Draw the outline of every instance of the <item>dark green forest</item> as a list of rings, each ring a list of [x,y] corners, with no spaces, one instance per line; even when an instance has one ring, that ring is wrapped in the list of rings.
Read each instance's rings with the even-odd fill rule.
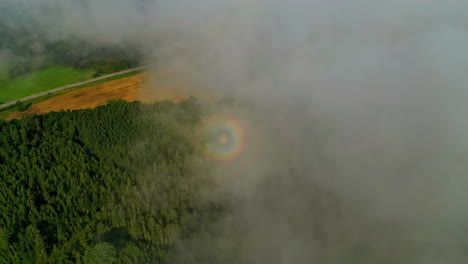
[[[222,206],[200,199],[198,189],[199,179],[193,174],[194,168],[208,171],[208,167],[191,159],[199,151],[192,132],[200,120],[202,112],[197,101],[192,98],[177,104],[166,101],[152,104],[130,103],[118,100],[94,109],[54,112],[48,114],[27,116],[20,120],[0,121],[0,263],[163,263],[171,249],[178,240],[188,237],[222,211]]]

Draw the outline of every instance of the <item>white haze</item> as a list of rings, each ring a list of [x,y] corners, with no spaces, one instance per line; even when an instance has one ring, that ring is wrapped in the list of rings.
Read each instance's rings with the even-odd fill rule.
[[[43,16],[31,9],[48,6],[61,27],[42,28],[51,39],[75,36],[106,43],[131,43],[148,52],[148,58],[163,60],[165,66],[177,69],[197,87],[211,87],[213,93],[234,97],[250,107],[233,107],[226,110],[261,130],[261,155],[247,153],[238,162],[217,167],[218,198],[232,200],[232,213],[189,241],[184,241],[173,257],[173,263],[463,263],[468,260],[468,213],[465,208],[468,200],[468,118],[468,0],[354,0],[216,0],[163,0],[157,1],[89,0],[83,1],[9,1],[41,22]]]

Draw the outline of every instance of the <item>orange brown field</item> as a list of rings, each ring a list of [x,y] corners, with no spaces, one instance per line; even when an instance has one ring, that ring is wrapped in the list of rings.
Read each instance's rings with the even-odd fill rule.
[[[161,78],[153,77],[149,78],[149,74],[145,73],[121,79],[111,81],[93,86],[69,92],[52,98],[33,105],[26,112],[20,112],[12,113],[6,118],[7,120],[20,118],[26,114],[41,114],[53,111],[93,108],[97,106],[104,105],[111,99],[123,99],[129,101],[133,101],[152,102],[164,100],[169,100],[177,102],[186,98],[184,90],[187,91],[184,83],[176,78]]]

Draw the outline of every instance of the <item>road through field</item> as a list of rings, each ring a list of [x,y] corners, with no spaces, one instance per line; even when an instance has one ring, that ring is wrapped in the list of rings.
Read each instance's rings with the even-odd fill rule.
[[[25,101],[33,99],[39,97],[44,96],[50,93],[53,93],[72,88],[82,85],[105,79],[124,74],[141,70],[146,69],[152,66],[153,65],[146,65],[148,66],[144,66],[126,70],[107,75],[96,78],[81,82],[72,84],[47,91],[43,92],[16,100],[11,102],[5,103],[0,105],[0,109],[2,109],[13,105],[18,101]]]

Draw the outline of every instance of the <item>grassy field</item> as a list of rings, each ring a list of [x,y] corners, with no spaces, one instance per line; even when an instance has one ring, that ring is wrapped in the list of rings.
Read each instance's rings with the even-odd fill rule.
[[[160,87],[157,82],[152,84],[148,83],[148,74],[145,73],[123,78],[72,91],[56,96],[47,99],[37,103],[33,103],[31,107],[27,110],[22,112],[17,112],[13,111],[3,117],[8,120],[21,117],[27,114],[43,114],[53,111],[83,109],[93,108],[97,106],[104,105],[110,100],[115,99],[122,99],[131,102],[136,100],[148,103],[152,103],[157,101],[168,100],[176,102],[183,100],[186,96],[170,89]]]
[[[27,114],[44,114],[52,111],[69,110],[93,108],[97,106],[106,104],[108,100],[115,99],[122,99],[130,102],[140,100],[144,102],[151,103],[157,101],[164,100],[181,101],[183,97],[170,91],[164,91],[157,89],[152,89],[146,81],[148,74],[142,73],[128,77],[105,82],[92,86],[66,92],[58,95],[56,94],[47,95],[39,102],[29,102],[33,104],[29,109],[23,112],[19,112],[14,109],[10,109],[6,111],[0,112],[0,117],[7,120],[19,118]]]
[[[8,72],[8,66],[7,68],[4,64],[3,66],[1,61],[0,63],[0,82],[5,81],[3,80],[7,80],[9,79]]]
[[[107,101],[113,99],[123,99],[127,101],[133,101],[138,100],[149,103],[165,100],[177,102],[192,95],[200,99],[209,100],[216,99],[206,90],[200,90],[183,81],[175,75],[169,72],[160,71],[147,74],[145,70],[141,70],[120,75],[60,91],[29,100],[23,102],[30,106],[26,111],[20,110],[17,105],[13,105],[4,109],[0,109],[0,119],[4,119],[9,120],[19,118],[29,114],[41,114],[53,111],[93,108],[97,106],[106,104]]]
[[[4,103],[12,101],[31,95],[59,87],[78,82],[87,80],[92,78],[94,71],[89,69],[84,70],[76,69],[69,67],[63,67],[55,66],[34,72],[18,78],[6,80],[0,80],[0,102]]]
[[[97,81],[83,85],[71,88],[57,92],[46,95],[29,100],[23,102],[26,104],[30,104],[34,105],[36,104],[64,94],[85,88],[94,86],[108,82],[142,74],[145,70],[140,70],[142,71],[137,71],[124,74]],[[18,112],[17,106],[13,105],[11,106],[0,110],[0,119],[4,119],[9,117],[13,113]]]

